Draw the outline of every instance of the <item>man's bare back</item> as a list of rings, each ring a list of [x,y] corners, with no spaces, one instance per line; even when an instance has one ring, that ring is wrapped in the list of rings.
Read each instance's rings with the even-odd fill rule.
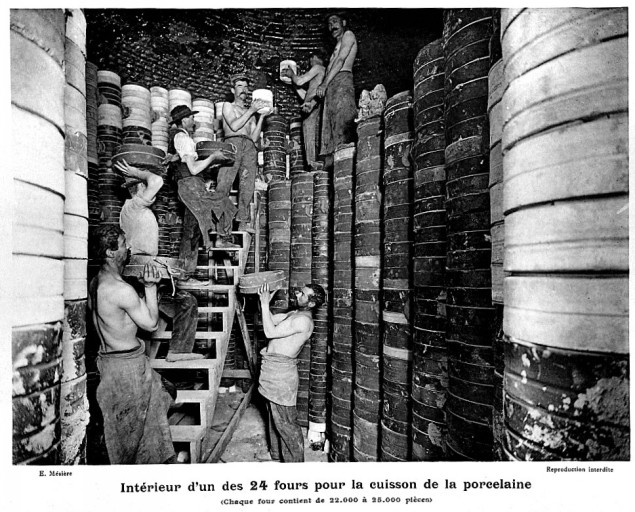
[[[125,236],[117,226],[120,233],[117,240],[117,249],[106,249],[106,256],[97,276],[90,282],[88,305],[92,312],[94,324],[99,334],[101,351],[108,352],[134,349],[140,345],[136,335],[138,328],[151,332],[157,330],[159,317],[157,297],[157,284],[162,278],[157,266],[151,263],[146,264],[140,277],[140,282],[145,286],[145,297],[141,299],[132,286],[123,280],[122,273],[129,256]]]
[[[139,342],[136,336],[138,328],[135,323],[122,307],[124,303],[130,302],[130,295],[134,293],[134,298],[139,299],[133,287],[120,278],[118,279],[110,273],[101,271],[90,283],[89,306],[92,310],[93,320],[100,334],[102,350],[106,352],[126,350],[138,347]]]

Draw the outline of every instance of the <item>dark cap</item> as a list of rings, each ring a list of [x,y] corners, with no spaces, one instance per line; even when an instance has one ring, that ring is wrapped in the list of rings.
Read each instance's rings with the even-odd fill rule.
[[[232,75],[231,74],[230,81],[230,87],[232,87],[233,88],[238,81],[244,81],[248,83],[250,83],[250,81],[247,75],[243,72],[239,72]]]
[[[198,113],[198,111],[193,111],[185,105],[178,105],[173,108],[170,114],[172,122],[174,123],[192,115]]]
[[[348,21],[347,14],[343,11],[331,11],[326,14],[326,15],[324,19],[326,23],[331,18],[329,17],[335,16],[339,18],[343,21]]]

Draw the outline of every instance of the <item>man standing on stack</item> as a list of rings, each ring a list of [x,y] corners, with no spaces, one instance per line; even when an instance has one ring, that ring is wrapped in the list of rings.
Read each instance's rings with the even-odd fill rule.
[[[232,241],[231,233],[234,216],[239,223],[238,229],[242,231],[254,232],[255,219],[250,219],[250,211],[249,206],[253,197],[258,165],[256,143],[259,139],[262,127],[264,116],[260,115],[257,122],[254,115],[267,104],[260,100],[255,100],[247,107],[247,98],[249,91],[249,80],[245,74],[236,74],[231,77],[231,90],[234,96],[234,102],[224,102],[223,109],[224,140],[236,146],[236,157],[232,166],[219,168],[216,189],[214,193],[214,212],[219,221],[218,230],[217,247],[224,247],[228,248],[237,247]],[[239,173],[239,184],[238,205],[237,209],[228,197],[237,173]]]
[[[211,193],[207,190],[205,181],[199,174],[211,165],[227,165],[231,160],[220,151],[216,151],[203,160],[197,160],[196,145],[191,136],[195,126],[194,116],[197,112],[184,105],[178,105],[171,110],[172,123],[176,126],[170,130],[168,152],[173,155],[178,155],[177,161],[171,163],[172,169],[178,181],[178,194],[180,199],[186,207],[183,222],[183,235],[181,240],[179,258],[184,261],[187,280],[181,283],[181,286],[188,286],[206,284],[191,278],[197,264],[199,240],[202,235],[204,245],[206,249],[213,247],[208,233],[214,226],[212,215],[212,209],[215,203]]]
[[[154,202],[157,194],[164,184],[162,177],[150,171],[132,166],[124,161],[115,163],[116,169],[120,171],[123,175],[134,179],[141,180],[138,184],[129,187],[131,198],[126,200],[120,214],[120,225],[126,236],[127,242],[133,256],[141,256],[144,260],[153,259],[158,256],[158,239],[159,227],[155,216],[150,207]],[[159,311],[173,320],[172,334],[166,359],[169,362],[205,358],[203,354],[193,353],[198,315],[198,309],[197,302],[193,295],[183,290],[177,290],[174,296],[164,293],[160,293],[159,304]]]
[[[324,62],[320,54],[312,53],[310,60],[310,70],[301,75],[296,75],[292,69],[288,68],[285,71],[286,76],[290,78],[296,87],[296,92],[303,101],[302,107],[302,111],[304,115],[303,124],[303,134],[307,164],[313,168],[316,161],[316,156],[317,136],[319,128],[320,116],[320,110],[316,96],[316,92],[318,87],[323,81],[325,74]],[[306,91],[301,87],[308,82],[308,87]]]
[[[258,392],[266,399],[269,416],[269,434],[271,446],[270,451],[273,460],[280,460],[284,462],[304,462],[304,440],[302,430],[297,421],[297,411],[296,406],[299,377],[297,369],[297,358],[305,342],[310,339],[314,328],[313,311],[325,302],[326,295],[324,290],[320,285],[314,284],[307,285],[295,293],[297,309],[291,312],[273,315],[270,310],[271,293],[268,284],[263,284],[259,290],[263,328],[265,335],[269,340],[267,347],[260,352],[262,358]]]
[[[322,116],[321,147],[320,153],[322,156],[333,153],[338,145],[356,141],[356,128],[354,120],[357,114],[352,70],[357,51],[357,42],[355,36],[351,30],[347,29],[347,22],[341,14],[330,14],[327,20],[328,29],[337,42],[329,62],[324,79],[316,91],[317,96],[324,99],[324,104]]]

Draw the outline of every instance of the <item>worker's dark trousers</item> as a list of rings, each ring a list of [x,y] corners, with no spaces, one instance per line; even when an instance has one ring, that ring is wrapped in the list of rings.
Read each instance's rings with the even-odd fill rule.
[[[297,411],[296,406],[284,406],[268,401],[267,405],[269,416],[270,453],[273,460],[280,460],[285,463],[292,462],[304,462],[304,440],[301,428],[297,421]]]
[[[173,298],[170,292],[166,290],[161,295],[159,301],[159,311],[173,320],[172,337],[169,344],[169,350],[174,353],[191,353],[194,346],[198,315],[197,300],[193,295],[183,290],[178,290]]]

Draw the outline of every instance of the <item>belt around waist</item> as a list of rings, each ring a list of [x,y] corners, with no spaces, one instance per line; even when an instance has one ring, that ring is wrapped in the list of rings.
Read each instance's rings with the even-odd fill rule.
[[[228,139],[237,138],[242,138],[247,140],[253,144],[255,147],[255,144],[253,140],[249,137],[245,135],[240,134],[236,134],[236,135],[225,136],[223,141],[227,141]]]

